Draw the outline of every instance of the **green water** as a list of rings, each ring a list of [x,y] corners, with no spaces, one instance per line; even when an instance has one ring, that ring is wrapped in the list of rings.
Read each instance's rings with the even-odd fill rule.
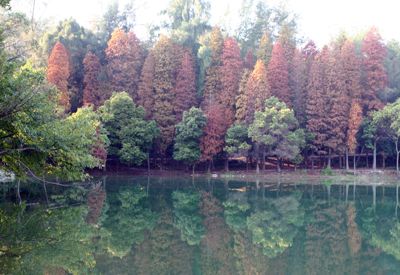
[[[56,219],[59,223],[60,241],[36,247],[25,247],[26,252],[19,258],[25,269],[8,264],[20,273],[33,274],[32,270],[39,269],[31,259],[41,262],[43,274],[43,265],[51,271],[57,266],[76,274],[87,272],[97,274],[400,274],[400,224],[398,220],[398,185],[380,186],[321,184],[302,184],[273,182],[202,179],[129,177],[109,177],[86,187],[85,191],[58,190],[49,190],[49,207],[64,204],[75,204],[74,209],[87,209],[69,216],[62,211]],[[66,230],[71,221],[62,224],[63,219],[74,218],[82,220],[76,223],[76,229],[72,235],[73,228]],[[27,223],[27,234],[33,234],[28,226],[36,228],[34,232],[38,233],[42,227],[37,222],[33,225]],[[50,229],[52,222],[46,222]],[[72,251],[78,251],[75,258]],[[0,258],[4,262],[5,253]]]

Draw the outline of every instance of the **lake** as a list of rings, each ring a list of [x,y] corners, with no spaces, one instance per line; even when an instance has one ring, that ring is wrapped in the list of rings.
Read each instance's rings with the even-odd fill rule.
[[[337,184],[333,181],[327,181],[317,184],[256,180],[248,181],[235,179],[136,177],[109,177],[96,180],[82,188],[47,188],[47,200],[42,196],[41,203],[51,210],[29,206],[24,210],[1,212],[8,220],[2,223],[1,235],[4,252],[0,256],[1,263],[6,269],[1,274],[69,274],[81,274],[87,272],[97,274],[400,274],[400,224],[398,220],[399,185],[366,185],[352,182]]]

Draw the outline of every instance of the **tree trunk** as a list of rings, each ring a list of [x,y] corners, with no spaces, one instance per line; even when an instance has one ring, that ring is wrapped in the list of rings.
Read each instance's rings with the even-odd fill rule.
[[[259,159],[257,156],[256,161],[256,174],[259,174]]]
[[[331,168],[331,148],[329,148],[328,155],[328,161],[327,168]]]
[[[277,170],[279,174],[281,172],[280,163],[279,159],[281,158],[277,157]]]
[[[346,165],[346,171],[350,170],[349,169],[349,165],[348,152],[348,148],[346,148],[345,155],[346,161],[345,159]]]
[[[314,154],[312,154],[311,157],[311,170],[314,171]]]
[[[249,158],[250,157],[246,156],[246,172],[248,172],[249,168]]]
[[[211,158],[212,163],[211,161],[212,166],[212,170],[215,170],[215,166],[214,155],[212,155],[212,160]]]
[[[164,156],[161,156],[160,170],[161,171],[163,171],[164,161]]]
[[[227,154],[225,161],[225,166],[224,164],[225,167],[224,168],[225,172],[228,172],[229,170],[229,157]]]
[[[339,169],[342,169],[342,153],[339,149]]]
[[[176,170],[175,169],[175,161],[172,157],[172,171]]]
[[[369,166],[369,153],[367,148],[366,153],[366,168],[370,167]]]
[[[207,172],[210,173],[211,173],[211,160],[207,160]]]
[[[20,179],[18,180],[17,189],[17,196],[19,201],[19,205],[23,204],[22,203],[21,197],[20,194]],[[47,194],[46,195],[47,197]]]
[[[353,174],[355,177],[356,173],[356,150],[354,150],[353,159]]]
[[[373,168],[372,166],[373,171],[376,171],[376,143],[377,143],[375,139],[374,143],[373,156]]]
[[[264,155],[266,155],[264,150],[263,155],[263,163],[262,168],[264,173],[265,171],[265,162],[266,156]]]
[[[396,173],[399,179],[400,174],[399,176],[399,153],[398,144],[398,140],[396,143]]]
[[[383,149],[382,152],[382,168],[385,169],[385,153]]]
[[[297,166],[298,165],[294,164],[294,169],[295,173],[297,170]]]
[[[150,172],[150,156],[149,151],[147,151],[148,155],[147,156],[148,172]]]
[[[192,171],[192,175],[194,178],[195,172],[195,163],[193,163]]]
[[[250,158],[249,164],[251,170],[252,164],[253,159],[251,155]]]

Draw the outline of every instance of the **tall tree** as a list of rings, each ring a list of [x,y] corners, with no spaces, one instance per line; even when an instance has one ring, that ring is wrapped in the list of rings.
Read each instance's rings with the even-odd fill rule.
[[[254,69],[250,76],[246,86],[245,96],[246,102],[243,121],[248,125],[252,123],[254,118],[254,113],[258,111],[262,111],[264,107],[265,100],[271,96],[269,82],[268,84],[267,72],[266,68],[264,64],[261,60],[258,60]]]
[[[296,46],[296,41],[294,37],[294,32],[293,28],[290,27],[290,25],[286,23],[282,25],[277,42],[279,42],[283,48],[284,56],[286,60],[289,73],[291,74],[294,57]]]
[[[245,119],[246,110],[247,106],[247,100],[246,89],[247,83],[252,72],[247,69],[245,69],[243,75],[242,73],[242,78],[239,84],[239,89],[238,94],[236,98],[236,112],[235,116],[237,121],[244,121]]]
[[[176,116],[176,122],[178,123],[182,120],[183,112],[188,111],[191,107],[195,106],[196,100],[196,83],[194,67],[194,63],[189,53],[185,52],[182,60],[179,72],[177,77],[177,81],[175,91],[175,95],[174,108]]]
[[[228,37],[224,44],[223,53],[221,57],[223,64],[220,68],[222,89],[219,95],[219,100],[221,104],[224,111],[224,125],[226,130],[234,121],[236,97],[238,93],[239,85],[241,78],[243,70],[243,65],[238,46],[233,38]]]
[[[97,76],[100,70],[101,66],[99,58],[94,54],[92,52],[88,52],[85,57],[83,61],[85,72],[84,82],[85,86],[84,92],[83,101],[84,106],[93,105],[95,110],[100,106],[100,96],[98,92],[99,86],[99,82]]]
[[[219,93],[222,89],[221,80],[221,74],[219,69],[222,64],[222,60],[221,58],[223,51],[224,42],[220,28],[216,25],[212,30],[210,36],[211,61],[211,65],[205,69],[205,74],[204,87],[203,92],[203,96],[202,109],[204,110],[211,107],[212,104],[218,100],[217,98]]]
[[[167,148],[173,141],[175,131],[174,126],[176,121],[175,116],[173,103],[174,101],[174,89],[175,77],[176,63],[175,44],[170,39],[163,35],[162,35],[152,51],[155,62],[153,83],[155,92],[153,110],[152,109],[153,116],[161,133],[160,137],[157,141],[162,158],[165,156]],[[159,169],[163,169],[163,159],[162,164]]]
[[[253,71],[254,67],[254,57],[252,52],[250,48],[249,49],[245,57],[244,68],[250,70],[248,71]]]
[[[292,91],[292,104],[296,119],[298,120],[301,126],[304,126],[306,122],[307,95],[306,82],[306,65],[303,56],[302,52],[296,49],[295,55],[293,63],[292,86],[293,90]]]
[[[223,136],[225,134],[225,130],[221,126],[223,122],[223,117],[220,106],[217,104],[215,104],[210,107],[205,114],[207,115],[207,124],[202,129],[204,134],[200,138],[200,148],[202,153],[202,157],[208,162],[208,172],[212,171],[211,170],[211,162],[214,156],[220,152],[221,152],[223,143],[224,143]]]
[[[384,65],[387,71],[389,79],[389,85],[390,89],[385,89],[384,93],[379,97],[383,103],[393,103],[400,95],[400,45],[398,41],[392,40],[387,42],[387,47],[388,53],[385,60]]]
[[[386,73],[386,70],[383,65],[386,56],[387,50],[378,31],[374,26],[367,33],[362,45],[362,49],[361,50],[364,56],[362,63],[363,77],[362,81],[363,89],[362,102],[364,115],[368,115],[373,110],[377,110],[382,109],[382,104],[378,98],[379,94],[383,89],[388,87],[388,77]]]
[[[273,44],[270,36],[268,31],[265,31],[263,35],[262,36],[260,44],[256,54],[257,60],[262,60],[262,61],[267,69],[272,56]]]
[[[146,120],[153,119],[153,107],[155,98],[154,81],[154,77],[155,61],[152,52],[150,52],[146,59],[141,73],[139,86],[138,89],[138,95],[139,101],[138,99],[137,105],[143,106],[146,110]]]
[[[49,59],[48,60],[48,69],[46,73],[48,82],[56,86],[60,93],[59,104],[64,110],[66,113],[70,108],[69,95],[67,87],[68,83],[69,73],[68,51],[61,42],[57,42],[54,47]]]
[[[127,64],[126,68],[127,72],[126,72],[128,80],[125,87],[125,91],[130,95],[136,103],[138,99],[138,88],[140,80],[141,73],[144,63],[144,57],[142,47],[139,40],[133,31],[130,31],[127,36],[127,56],[125,61]]]
[[[268,77],[268,81],[270,88],[271,95],[277,97],[281,101],[285,102],[287,106],[291,107],[291,103],[290,99],[291,95],[289,85],[289,75],[287,63],[284,50],[280,42],[277,42],[274,46],[272,53],[272,57],[268,66],[269,75]]]

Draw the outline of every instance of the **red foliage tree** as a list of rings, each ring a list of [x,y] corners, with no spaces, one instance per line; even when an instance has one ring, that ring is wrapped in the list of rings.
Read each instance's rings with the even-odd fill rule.
[[[54,47],[52,52],[48,60],[48,69],[46,73],[48,82],[56,86],[59,92],[60,96],[59,101],[59,105],[64,108],[65,111],[69,111],[70,107],[68,88],[68,79],[70,74],[69,69],[69,56],[68,51],[62,43],[57,42]]]
[[[362,102],[364,114],[368,115],[373,110],[377,110],[382,109],[383,105],[378,98],[378,96],[382,89],[389,87],[388,84],[389,79],[386,73],[386,70],[382,64],[385,59],[387,51],[386,47],[379,33],[375,27],[372,27],[368,32],[363,42],[361,50],[364,56],[362,62],[363,78],[362,82],[363,88]]]
[[[254,57],[252,52],[250,48],[249,49],[245,57],[245,59],[244,68],[250,70],[248,71],[253,71],[254,67]]]
[[[268,81],[266,68],[262,60],[258,60],[254,69],[250,76],[246,86],[246,91],[245,95],[247,100],[244,118],[243,121],[248,125],[253,123],[254,117],[254,113],[258,111],[262,111],[264,107],[265,100],[271,96],[270,91],[270,87]]]
[[[293,90],[292,92],[293,96],[292,106],[295,113],[296,118],[300,124],[300,125],[304,125],[306,121],[307,92],[306,85],[306,65],[303,56],[302,52],[296,49],[295,55],[293,63],[293,72],[292,76]]]
[[[347,93],[350,99],[354,100],[358,103],[361,103],[362,88],[361,83],[360,62],[356,50],[354,43],[350,40],[346,40],[341,50],[341,55],[345,77],[345,82]]]
[[[268,66],[269,75],[268,76],[268,80],[270,88],[271,95],[277,97],[281,101],[285,102],[288,107],[292,106],[291,105],[290,98],[291,97],[289,85],[289,74],[286,60],[284,51],[281,44],[278,41],[274,46],[272,53],[272,57]]]
[[[185,52],[182,60],[179,72],[177,77],[177,81],[175,91],[175,98],[174,107],[176,118],[176,123],[178,123],[182,120],[183,112],[185,111],[189,111],[190,108],[195,105],[196,101],[196,81],[194,69],[194,65],[193,61],[188,52]]]
[[[233,38],[229,37],[225,40],[222,57],[223,66],[220,67],[221,76],[222,90],[219,96],[219,101],[221,104],[225,114],[224,118],[224,122],[225,130],[234,122],[235,110],[236,97],[238,93],[239,85],[241,78],[243,70],[243,65],[238,46]]]
[[[221,152],[223,143],[224,143],[223,136],[225,134],[225,130],[221,126],[224,121],[220,106],[214,103],[205,113],[207,116],[207,124],[202,129],[204,134],[200,138],[200,148],[202,153],[202,157],[207,161],[211,161],[213,156]],[[208,171],[210,171],[210,164],[208,167]]]
[[[100,97],[98,92],[99,86],[99,82],[97,76],[100,70],[101,66],[99,58],[94,54],[92,52],[88,52],[83,60],[84,68],[86,72],[84,79],[85,86],[83,100],[84,106],[93,105],[95,110],[100,106]]]

